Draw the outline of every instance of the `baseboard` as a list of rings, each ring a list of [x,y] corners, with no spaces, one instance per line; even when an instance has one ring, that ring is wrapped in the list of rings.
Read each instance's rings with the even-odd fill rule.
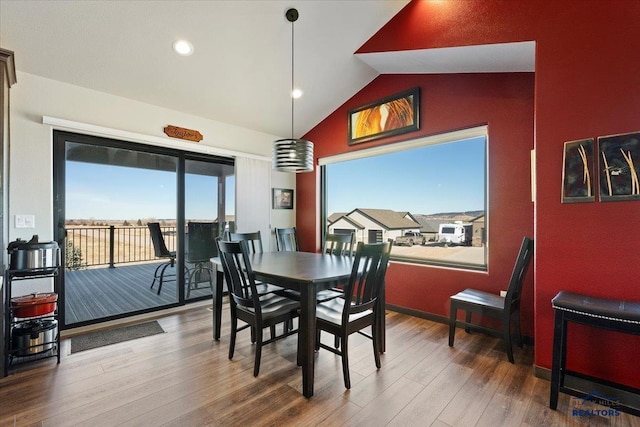
[[[533,374],[535,377],[543,379],[549,381],[551,380],[551,370],[547,368],[544,368],[534,364],[533,367]]]
[[[445,316],[438,315],[431,313],[407,308],[390,304],[386,304],[386,309],[400,313],[428,320],[447,325],[449,324],[449,318]],[[523,343],[528,346],[534,346],[534,341],[533,337],[523,335]]]
[[[403,314],[409,315],[420,318],[444,324],[448,324],[448,317],[437,315],[430,313],[394,305],[386,304],[386,309],[397,312]]]

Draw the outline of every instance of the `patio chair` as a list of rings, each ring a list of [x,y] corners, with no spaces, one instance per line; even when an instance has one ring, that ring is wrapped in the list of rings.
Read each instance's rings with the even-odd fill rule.
[[[213,277],[214,273],[210,263],[210,259],[218,255],[215,239],[219,236],[219,223],[215,222],[194,222],[190,221],[187,225],[187,248],[185,262],[195,266],[188,269],[187,290],[186,298],[189,298],[192,290],[199,290],[199,284],[207,282],[213,293]]]
[[[167,277],[172,278],[167,281],[175,281],[176,277],[176,273],[169,274],[165,274],[167,269],[175,267],[176,252],[168,250],[166,246],[159,222],[150,222],[147,223],[154,248],[155,256],[158,258],[168,259],[168,261],[159,265],[154,272],[154,277],[150,288],[152,289],[157,279],[159,283],[157,293],[159,295],[161,291],[163,283],[167,280]]]

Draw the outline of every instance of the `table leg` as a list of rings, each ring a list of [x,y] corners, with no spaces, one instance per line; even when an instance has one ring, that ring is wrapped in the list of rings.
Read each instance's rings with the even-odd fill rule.
[[[221,332],[222,305],[223,289],[223,272],[216,267],[216,283],[214,289],[214,294],[212,299],[213,303],[213,334],[214,340],[219,340]]]
[[[303,395],[308,398],[312,397],[314,392],[314,364],[315,342],[316,316],[316,292],[313,286],[302,286],[300,291],[301,295],[300,323],[298,336],[299,342],[299,347],[298,347],[300,363],[302,368],[303,384]]]

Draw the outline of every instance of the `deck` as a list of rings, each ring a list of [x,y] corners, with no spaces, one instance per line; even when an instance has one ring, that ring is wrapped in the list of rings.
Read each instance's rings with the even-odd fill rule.
[[[150,289],[155,269],[161,263],[155,262],[141,264],[119,265],[114,268],[95,268],[65,272],[65,325],[69,326],[77,323],[121,315],[128,313],[151,309],[177,303],[178,299],[175,281],[164,282],[160,295],[157,294],[158,283],[154,284],[154,289]],[[212,295],[207,281],[199,284],[199,288],[191,291],[190,300]],[[175,267],[167,269],[166,274],[175,274]]]

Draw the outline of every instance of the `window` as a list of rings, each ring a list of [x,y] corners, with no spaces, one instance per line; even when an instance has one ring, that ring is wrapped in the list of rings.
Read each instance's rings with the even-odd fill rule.
[[[488,138],[486,125],[469,129],[356,151],[320,159],[319,163],[322,168],[323,217],[326,225],[324,232],[354,231],[357,241],[368,242],[394,240],[391,255],[393,260],[416,263],[451,266],[486,271],[488,243],[486,239],[487,209],[487,152]]]

